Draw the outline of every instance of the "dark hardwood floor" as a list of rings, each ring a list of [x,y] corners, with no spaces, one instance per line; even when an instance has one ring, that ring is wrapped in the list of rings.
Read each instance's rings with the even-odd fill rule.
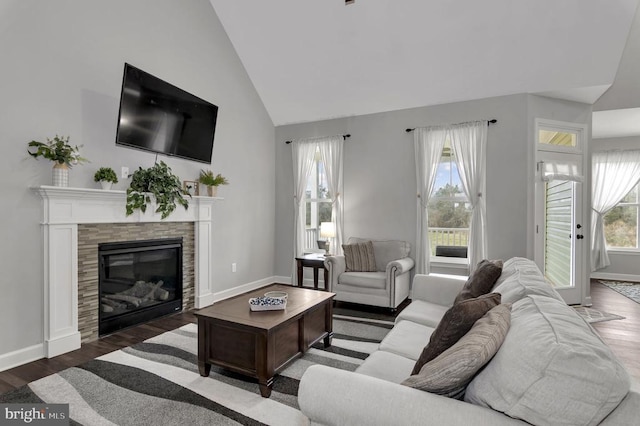
[[[103,355],[140,342],[163,333],[180,327],[189,323],[195,323],[196,319],[192,311],[189,311],[160,318],[144,324],[126,329],[101,338],[97,341],[82,345],[80,349],[52,358],[38,360],[15,368],[0,372],[0,394],[22,386],[27,383],[71,367],[76,366]]]
[[[42,359],[0,373],[0,394],[4,393],[30,382],[70,367],[78,365],[113,351],[138,343],[162,333],[196,321],[192,311],[161,318],[142,325],[129,328],[84,345],[78,350],[49,359]],[[591,281],[591,291],[593,308],[624,316],[624,320],[607,321],[593,324],[594,327],[636,380],[640,382],[640,305],[601,284],[595,280]],[[357,309],[357,305],[342,305],[346,309]]]

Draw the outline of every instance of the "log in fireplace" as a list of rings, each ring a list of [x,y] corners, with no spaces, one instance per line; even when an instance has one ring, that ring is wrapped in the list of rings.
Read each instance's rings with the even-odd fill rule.
[[[99,334],[104,335],[126,327],[145,322],[158,317],[182,310],[182,238],[165,238],[152,240],[98,244],[99,266]]]

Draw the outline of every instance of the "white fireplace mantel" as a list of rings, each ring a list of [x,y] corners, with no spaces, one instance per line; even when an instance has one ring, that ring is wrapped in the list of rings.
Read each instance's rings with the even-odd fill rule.
[[[125,211],[126,191],[44,186],[31,188],[40,194],[43,200],[44,278],[44,354],[49,358],[80,348],[81,338],[78,326],[78,224],[105,223],[176,222],[194,222],[195,234],[194,238],[195,244],[194,274],[195,280],[195,307],[200,308],[212,304],[214,300],[212,289],[212,274],[210,268],[210,258],[212,250],[212,210],[214,202],[223,199],[218,197],[191,197],[187,211],[179,205],[167,219],[161,219],[159,214],[154,212],[156,206],[150,205],[145,213],[137,211],[127,217]]]

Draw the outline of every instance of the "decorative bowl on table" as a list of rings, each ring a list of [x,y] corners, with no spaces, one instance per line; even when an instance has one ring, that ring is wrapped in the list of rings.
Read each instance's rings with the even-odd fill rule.
[[[262,297],[250,298],[249,300],[249,304],[251,311],[260,311],[283,310],[286,308],[286,298],[275,298],[271,297],[261,296]]]
[[[283,299],[286,301],[288,296],[288,293],[284,291],[269,291],[264,294],[265,297],[267,297]]]

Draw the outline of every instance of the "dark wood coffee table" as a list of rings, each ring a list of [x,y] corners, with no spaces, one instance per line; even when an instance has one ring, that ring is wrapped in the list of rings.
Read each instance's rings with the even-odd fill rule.
[[[194,313],[198,321],[198,364],[200,374],[205,377],[209,375],[212,364],[252,377],[257,378],[261,395],[266,398],[270,396],[275,375],[304,353],[314,344],[322,339],[325,347],[331,346],[332,328],[332,300],[335,294],[283,285],[272,285],[215,303]],[[248,303],[249,298],[261,296],[266,292],[276,290],[288,292],[287,306],[285,310],[251,312]]]

